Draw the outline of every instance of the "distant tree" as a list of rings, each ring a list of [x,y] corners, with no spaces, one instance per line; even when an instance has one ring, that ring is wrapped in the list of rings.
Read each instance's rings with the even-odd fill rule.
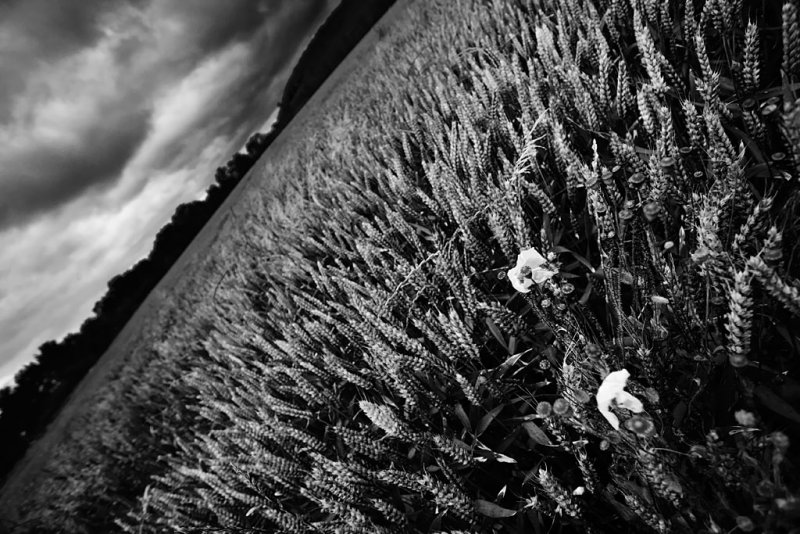
[[[245,145],[245,149],[248,154],[256,158],[260,157],[266,148],[269,138],[269,134],[259,133],[254,133],[248,140]]]

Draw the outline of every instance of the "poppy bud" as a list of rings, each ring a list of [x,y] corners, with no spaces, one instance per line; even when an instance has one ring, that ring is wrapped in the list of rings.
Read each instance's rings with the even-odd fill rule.
[[[562,416],[568,414],[571,409],[569,402],[562,398],[558,398],[553,402],[552,409],[555,414]]]
[[[553,410],[553,406],[548,401],[542,401],[537,404],[536,409],[536,413],[541,417],[549,417]]]
[[[651,222],[655,220],[661,210],[661,206],[656,202],[650,202],[645,204],[643,208],[643,212],[646,219]]]

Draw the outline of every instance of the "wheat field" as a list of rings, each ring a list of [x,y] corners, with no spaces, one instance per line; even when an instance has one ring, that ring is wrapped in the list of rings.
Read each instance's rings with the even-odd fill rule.
[[[800,26],[797,2],[608,0],[415,0],[383,32],[369,57],[281,155],[266,161],[264,174],[274,178],[239,201],[236,229],[166,302],[140,348],[144,363],[108,388],[83,430],[51,460],[55,483],[30,494],[18,530],[90,532],[109,517],[124,532],[278,532],[295,533],[472,532],[791,532],[800,521],[795,440],[800,439],[798,209]]]

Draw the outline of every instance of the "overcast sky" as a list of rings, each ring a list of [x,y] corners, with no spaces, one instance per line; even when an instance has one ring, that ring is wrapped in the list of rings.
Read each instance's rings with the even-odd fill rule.
[[[255,131],[260,131],[274,109],[293,64],[317,27],[338,2],[333,0],[0,0],[0,386],[9,382],[15,372],[34,358],[40,343],[75,331],[90,314],[93,304],[104,294],[108,279],[124,271],[149,252],[156,233],[180,203],[199,198],[213,180],[214,171]]]

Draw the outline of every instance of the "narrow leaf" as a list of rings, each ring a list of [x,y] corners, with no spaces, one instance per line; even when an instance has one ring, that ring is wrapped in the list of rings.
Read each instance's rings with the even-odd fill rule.
[[[523,423],[522,426],[526,431],[531,440],[540,445],[553,446],[553,444],[550,439],[539,426],[533,422],[529,421]]]
[[[481,499],[474,500],[475,510],[482,515],[493,518],[506,518],[516,515],[517,511],[504,508],[494,503]]]
[[[475,435],[480,436],[488,427],[491,423],[502,410],[505,406],[505,404],[502,404],[489,411],[486,415],[482,417],[478,424],[476,428]]]
[[[472,431],[472,426],[470,422],[469,418],[464,409],[459,402],[454,405],[454,412],[456,416],[462,424],[467,431],[471,433]]]
[[[594,272],[595,270],[590,261],[583,256],[563,246],[555,246],[552,250],[557,253],[570,253],[573,257],[590,270],[590,272]]]
[[[763,385],[760,385],[756,387],[754,392],[756,397],[768,408],[774,412],[790,420],[800,423],[800,415],[790,404],[780,397],[770,389]]]
[[[590,278],[589,281],[582,295],[579,300],[579,304],[585,305],[588,301],[592,291],[593,287],[593,282]]]
[[[500,365],[495,369],[495,376],[498,378],[504,376],[508,369],[515,365],[517,362],[526,351],[512,355],[508,358]]]
[[[512,335],[509,339],[508,347],[508,351],[511,355],[512,354],[516,352],[517,344],[517,337]]]
[[[491,319],[487,317],[485,321],[490,331],[495,338],[508,353],[509,351],[508,346],[501,331],[497,326]]]

